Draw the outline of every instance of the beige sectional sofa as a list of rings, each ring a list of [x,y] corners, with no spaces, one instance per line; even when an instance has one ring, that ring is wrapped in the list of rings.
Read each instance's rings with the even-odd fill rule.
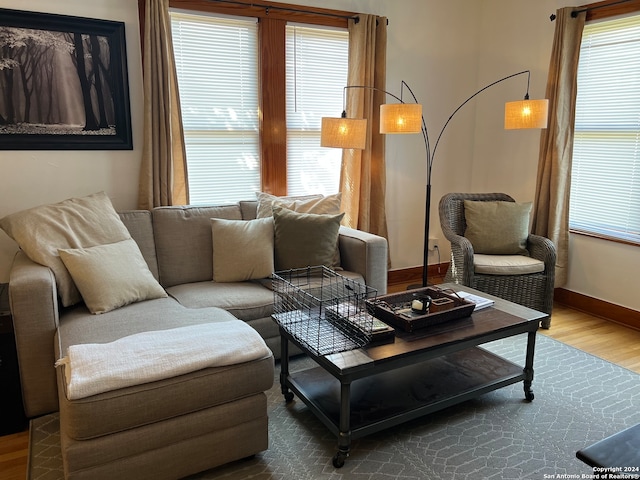
[[[274,375],[274,356],[279,354],[278,328],[272,320],[273,294],[266,280],[215,282],[211,218],[244,221],[255,219],[258,205],[255,200],[230,205],[203,207],[163,207],[148,211],[119,212],[119,217],[138,246],[149,270],[168,295],[134,302],[97,315],[90,312],[85,302],[62,307],[52,269],[33,261],[22,250],[16,255],[10,275],[10,300],[15,329],[25,410],[29,418],[60,410],[61,440],[66,477],[76,479],[123,478],[178,478],[260,452],[268,447],[267,409],[265,391],[272,386]],[[229,362],[166,378],[127,386],[76,399],[70,399],[70,375],[65,368],[54,368],[54,364],[75,346],[91,344],[108,344],[133,335],[207,324],[220,325],[238,325],[239,338],[247,334],[240,326],[250,325],[265,345],[264,353],[238,363]],[[345,276],[358,279],[377,289],[379,294],[386,293],[387,269],[387,244],[384,238],[340,226],[339,237],[340,270]]]

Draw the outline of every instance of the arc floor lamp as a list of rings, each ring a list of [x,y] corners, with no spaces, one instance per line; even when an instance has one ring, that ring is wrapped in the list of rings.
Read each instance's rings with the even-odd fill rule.
[[[529,100],[530,70],[525,70],[505,77],[488,84],[463,101],[453,112],[444,124],[437,137],[432,151],[431,149],[428,132],[421,105],[406,82],[401,80],[401,92],[399,97],[387,91],[375,87],[365,86],[344,86],[345,109],[340,118],[322,118],[321,143],[323,147],[364,149],[366,144],[367,130],[367,119],[351,119],[346,117],[346,90],[353,88],[369,89],[383,92],[400,102],[380,105],[380,134],[391,134],[421,133],[425,142],[427,174],[425,209],[423,263],[422,286],[427,286],[428,274],[428,245],[430,221],[432,167],[439,142],[445,130],[457,112],[476,96],[494,85],[520,75],[527,74],[527,88],[524,100],[507,102],[505,106],[504,129],[534,129],[546,128],[548,116],[548,99]],[[403,100],[403,92],[406,87],[414,103],[408,103]]]

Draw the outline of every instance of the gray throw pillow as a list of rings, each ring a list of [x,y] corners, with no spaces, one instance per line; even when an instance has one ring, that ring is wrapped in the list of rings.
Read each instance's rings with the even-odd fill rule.
[[[282,207],[274,207],[275,257],[275,270],[284,270],[324,265],[331,267],[338,240],[340,223],[345,214],[332,215],[303,213],[298,213]]]
[[[527,254],[526,246],[529,233],[529,218],[532,206],[531,202],[525,203],[520,203],[504,201],[474,201],[464,200],[464,209],[466,228],[464,235],[473,245],[474,253],[489,254]]]

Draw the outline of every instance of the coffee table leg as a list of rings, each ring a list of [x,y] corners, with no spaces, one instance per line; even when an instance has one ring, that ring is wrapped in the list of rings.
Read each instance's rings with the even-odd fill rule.
[[[287,338],[281,333],[280,337],[281,345],[280,370],[280,378],[281,392],[284,396],[286,402],[292,401],[294,396],[287,386],[287,379],[289,375],[289,364],[288,349],[289,343]]]
[[[333,458],[333,466],[336,468],[340,468],[344,465],[345,461],[349,454],[351,437],[350,424],[350,383],[341,383],[341,397],[338,443],[338,451]]]
[[[527,349],[525,366],[524,371],[524,387],[525,397],[527,401],[532,401],[534,398],[534,394],[531,388],[534,374],[533,363],[535,347],[536,335],[536,330],[528,333]]]

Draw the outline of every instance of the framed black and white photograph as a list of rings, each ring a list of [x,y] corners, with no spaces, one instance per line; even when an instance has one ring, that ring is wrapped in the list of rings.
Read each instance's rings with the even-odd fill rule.
[[[131,123],[124,23],[104,20],[4,9],[0,9],[0,150],[79,150],[132,149]]]

